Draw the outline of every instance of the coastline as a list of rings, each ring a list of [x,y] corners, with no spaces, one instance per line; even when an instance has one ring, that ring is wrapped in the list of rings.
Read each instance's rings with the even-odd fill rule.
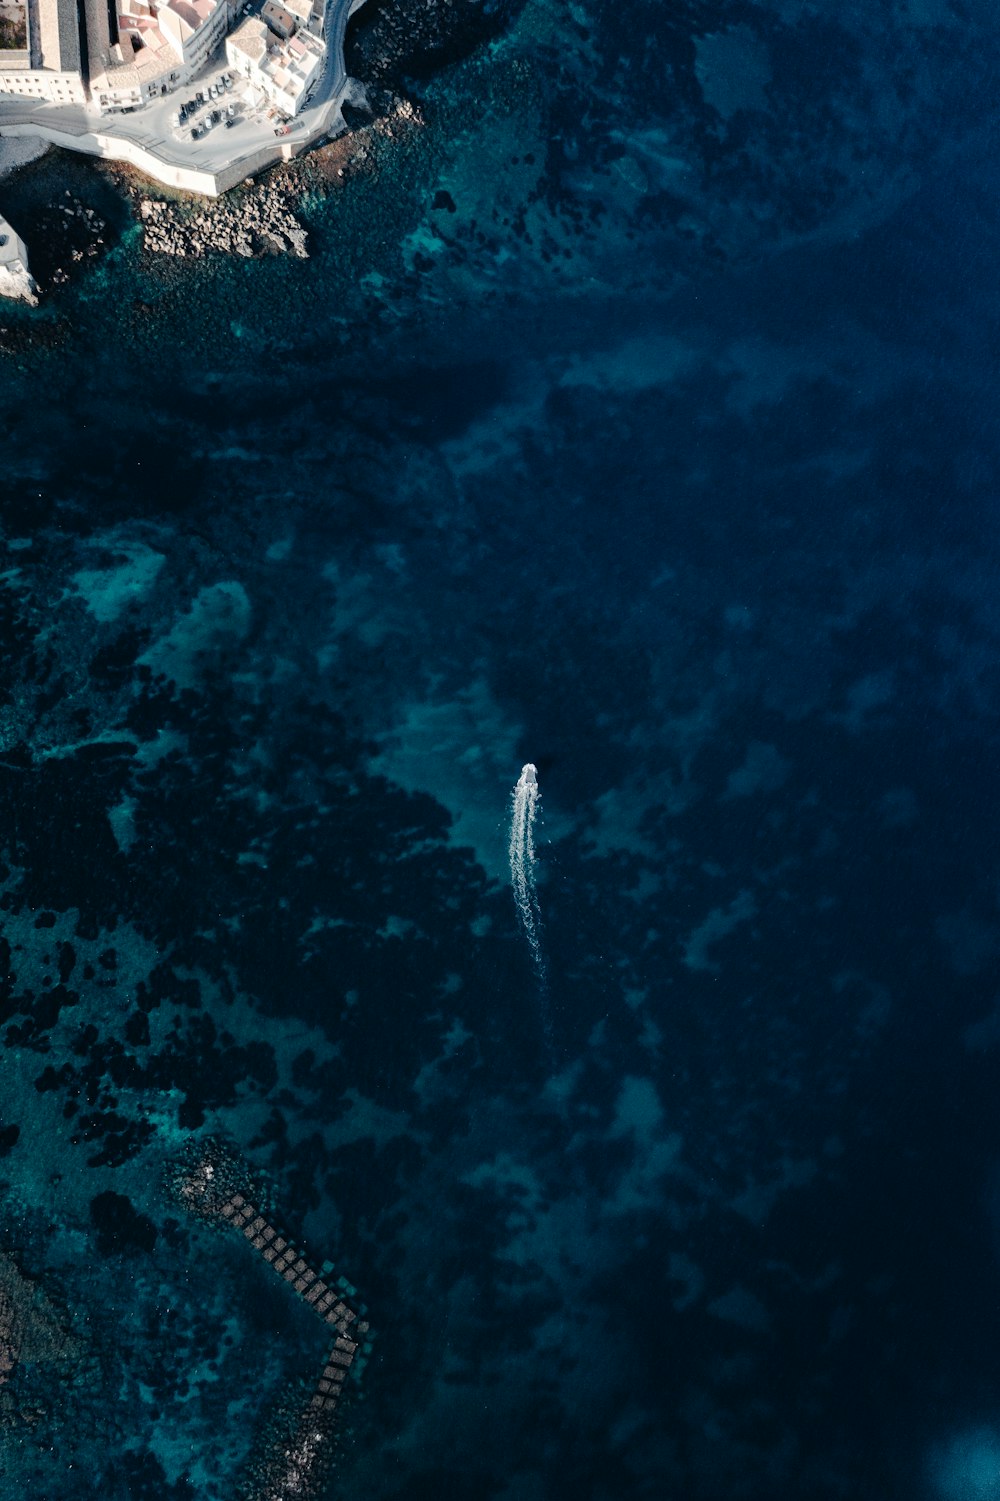
[[[352,179],[377,173],[383,151],[402,146],[423,124],[422,116],[406,99],[377,99],[379,114],[298,159],[278,164],[263,178],[239,185],[234,192],[215,199],[161,187],[127,164],[99,162],[55,148],[0,183],[0,213],[21,238],[33,278],[33,291],[42,301],[69,282],[85,278],[107,253],[127,240],[140,254],[147,271],[157,279],[171,276],[170,265],[207,259],[260,260],[278,256],[307,261],[311,253],[312,221],[316,206],[344,188]],[[6,303],[24,294],[0,276],[0,324],[5,323]]]
[[[169,123],[177,108],[176,88],[135,110],[97,111],[92,105],[8,96],[0,96],[0,131],[5,137],[39,136],[68,150],[130,165],[160,184],[214,198],[278,162],[296,157],[327,135],[336,134],[342,122],[341,104],[353,98],[354,87],[344,68],[344,38],[349,17],[365,0],[325,0],[322,31],[325,44],[321,71],[314,86],[315,96],[279,132],[263,117],[252,126],[242,122],[237,143],[215,134],[207,144],[179,137]],[[207,81],[221,60],[218,46],[188,82],[191,87]]]
[[[49,121],[5,120],[0,127],[0,193],[32,259],[33,290],[42,296],[76,277],[134,224],[143,250],[157,258],[197,260],[216,254],[255,259],[278,254],[307,259],[308,230],[298,213],[304,198],[332,193],[352,177],[376,170],[373,151],[380,136],[396,142],[423,123],[420,109],[394,89],[376,88],[370,99],[366,88],[380,72],[388,75],[407,53],[406,39],[393,17],[375,10],[364,42],[355,31],[353,73],[347,70],[347,21],[365,9],[365,0],[327,0],[327,12],[341,23],[330,29],[340,86],[325,107],[336,115],[336,129],[325,138],[313,129],[306,140],[278,138],[263,150],[268,162],[243,160],[229,168],[235,182],[182,180],[205,174],[163,170],[163,163],[149,163],[145,150],[116,149],[82,150],[80,137],[66,138]],[[69,170],[69,159],[98,161],[111,170],[108,180],[126,211],[121,219],[112,202],[83,177],[64,188],[59,169]],[[39,166],[45,179],[59,178],[58,188],[38,184],[30,169],[23,180],[35,184],[25,193],[18,191],[24,169]],[[18,293],[0,284],[0,305]],[[436,22],[442,19],[434,0],[430,10]],[[349,104],[354,116],[343,117],[341,106]],[[266,172],[266,181],[258,185],[254,179]],[[115,147],[135,145],[117,140]]]

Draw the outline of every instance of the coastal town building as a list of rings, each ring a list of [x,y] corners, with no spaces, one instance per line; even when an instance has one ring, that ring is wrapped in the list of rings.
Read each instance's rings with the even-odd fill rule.
[[[96,58],[91,57],[90,95],[102,113],[122,109],[134,109],[187,83],[222,43],[229,19],[226,0],[120,0],[116,21],[116,40],[100,28],[100,45]]]
[[[277,107],[290,116],[297,113],[325,61],[322,0],[265,0],[261,20],[251,16],[231,32],[239,17],[239,0],[33,0],[24,6],[23,46],[11,46],[6,32],[0,42],[0,103],[5,95],[56,104],[80,104],[103,115],[135,111],[189,83],[220,48],[228,33],[244,39],[232,55],[240,60],[234,63]]]
[[[20,46],[6,45],[0,48],[0,93],[59,103],[82,103],[86,101],[80,22],[76,0],[40,0],[39,4],[23,7],[23,20],[15,36]]]
[[[250,16],[226,39],[226,53],[229,64],[287,116],[293,117],[299,113],[325,63],[325,48],[320,38],[322,27],[322,10],[309,0],[265,0],[260,19]]]
[[[297,27],[297,21],[291,10],[277,0],[265,0],[261,11],[261,15],[267,26],[277,37],[283,40],[288,40],[294,33]]]
[[[298,30],[308,30],[311,34],[323,38],[324,11],[321,0],[282,0],[285,9],[295,17]]]

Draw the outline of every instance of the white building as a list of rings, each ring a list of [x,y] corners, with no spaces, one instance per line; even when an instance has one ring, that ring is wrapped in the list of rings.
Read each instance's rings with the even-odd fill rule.
[[[250,17],[229,34],[226,41],[226,54],[229,65],[263,91],[262,67],[267,55],[268,40],[271,34],[263,21],[255,17]]]
[[[65,71],[31,67],[29,52],[0,51],[0,93],[49,102],[85,104],[87,95],[82,75],[79,71]]]
[[[325,12],[322,0],[282,0],[285,9],[289,11],[296,19],[298,29],[307,30],[322,39]]]
[[[0,93],[49,102],[95,105],[102,113],[133,110],[187,83],[221,44],[233,17],[237,0],[36,0],[26,7],[27,47],[22,51],[0,50]]]
[[[168,0],[167,4],[157,7],[161,26],[182,61],[189,77],[200,69],[222,41],[228,28],[229,15],[225,0]],[[140,0],[130,0],[134,4]]]
[[[295,116],[304,106],[309,89],[322,72],[325,61],[326,50],[322,42],[309,32],[301,31],[269,50],[264,70],[266,91],[283,113],[290,117]]]
[[[325,45],[312,32],[302,29],[287,37],[275,35],[261,19],[249,18],[226,39],[227,58],[231,66],[242,74],[288,117],[294,117],[303,107],[310,88],[322,72],[326,57]],[[288,14],[291,8],[282,0],[281,10]]]
[[[92,67],[90,85],[92,98],[102,113],[138,107],[185,84],[199,70],[224,38],[228,22],[228,9],[225,0],[121,0],[117,20],[118,41],[108,46],[96,70]]]
[[[24,50],[0,50],[0,93],[59,103],[85,103],[86,89],[83,77],[79,17],[75,0],[39,0],[38,5],[25,13],[28,45]]]

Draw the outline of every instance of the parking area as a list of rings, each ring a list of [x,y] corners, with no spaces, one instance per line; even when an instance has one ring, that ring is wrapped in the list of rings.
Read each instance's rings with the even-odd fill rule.
[[[287,119],[239,74],[226,67],[219,67],[200,78],[186,89],[179,90],[168,121],[174,139],[184,142],[201,141],[212,132],[245,132],[248,126],[258,135],[263,127],[270,127],[277,134],[286,132]]]

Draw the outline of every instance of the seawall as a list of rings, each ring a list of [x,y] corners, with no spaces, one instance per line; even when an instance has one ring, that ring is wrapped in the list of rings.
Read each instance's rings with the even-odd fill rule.
[[[76,133],[36,121],[29,123],[11,123],[0,126],[0,135],[11,138],[34,136],[65,149],[130,164],[150,178],[163,184],[209,197],[218,197],[243,180],[282,160],[289,160],[305,149],[318,136],[328,132],[328,124],[309,138],[293,142],[275,140],[274,145],[265,146],[229,163],[217,172],[172,163],[132,140],[95,131]]]

